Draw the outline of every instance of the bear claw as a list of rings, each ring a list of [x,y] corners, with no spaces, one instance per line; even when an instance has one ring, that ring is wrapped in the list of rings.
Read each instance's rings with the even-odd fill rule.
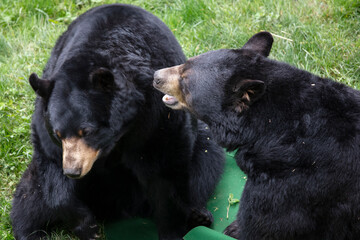
[[[96,224],[91,226],[89,227],[91,228],[97,228],[99,226]]]

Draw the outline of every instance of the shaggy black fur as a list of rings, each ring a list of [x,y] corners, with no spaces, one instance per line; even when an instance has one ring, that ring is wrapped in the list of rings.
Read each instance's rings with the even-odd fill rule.
[[[180,82],[182,93],[187,101],[184,105],[196,116],[208,124],[218,143],[230,150],[237,150],[236,157],[237,164],[247,174],[248,178],[241,199],[240,209],[236,221],[227,228],[225,233],[238,239],[314,240],[319,239],[354,240],[360,238],[360,93],[343,84],[316,76],[310,73],[280,62],[268,59],[273,40],[271,34],[264,31],[253,36],[241,49],[212,51],[188,60],[180,69],[184,69]],[[161,89],[168,79],[156,79],[154,85]],[[154,76],[164,76],[165,71]]]
[[[204,124],[193,119],[184,111],[173,111],[165,107],[161,102],[161,94],[153,89],[151,85],[154,71],[161,68],[183,63],[185,58],[180,46],[171,32],[158,18],[139,8],[127,5],[116,4],[97,7],[87,12],[74,21],[56,43],[41,79],[34,74],[30,78],[30,83],[38,95],[32,122],[33,159],[24,174],[15,192],[11,217],[15,239],[40,239],[51,226],[67,225],[80,239],[92,239],[97,237],[98,229],[97,220],[110,219],[114,217],[153,216],[157,223],[160,239],[180,239],[190,228],[200,224],[195,222],[192,213],[202,211],[222,172],[224,160],[223,150],[208,138],[210,134]],[[81,139],[89,148],[100,152],[90,172],[80,179],[73,179],[63,175],[61,145],[68,139]],[[67,172],[68,176],[78,177],[76,172]]]

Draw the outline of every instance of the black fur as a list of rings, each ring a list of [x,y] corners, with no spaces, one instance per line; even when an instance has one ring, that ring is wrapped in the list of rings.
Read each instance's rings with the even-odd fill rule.
[[[322,239],[351,240],[360,239],[360,96],[359,92],[341,83],[319,77],[286,64],[266,58],[273,42],[270,33],[263,32],[252,37],[243,49],[213,51],[188,60],[183,67],[189,71],[184,81],[183,90],[191,101],[187,102],[190,111],[208,124],[218,143],[230,150],[237,150],[236,157],[237,164],[247,174],[248,178],[241,199],[240,208],[236,221],[227,228],[225,233],[238,239],[315,240]]]
[[[151,85],[154,71],[161,68],[183,63],[185,58],[179,45],[169,29],[155,16],[139,8],[127,5],[116,4],[97,7],[83,14],[70,25],[68,29],[58,40],[42,75],[42,80],[33,74],[29,79],[32,86],[38,95],[32,122],[33,159],[24,174],[15,192],[11,217],[15,239],[38,239],[53,226],[64,224],[81,239],[94,239],[98,231],[97,221],[117,217],[144,216],[154,216],[158,227],[160,239],[181,239],[188,229],[195,226],[191,213],[197,209],[203,209],[221,174],[224,160],[223,151],[212,140],[208,140],[210,134],[203,123],[193,119],[185,112],[168,110],[161,102],[161,94],[154,90]],[[63,176],[61,140],[80,136],[92,149],[100,149],[100,155],[89,173],[80,179],[73,179]]]

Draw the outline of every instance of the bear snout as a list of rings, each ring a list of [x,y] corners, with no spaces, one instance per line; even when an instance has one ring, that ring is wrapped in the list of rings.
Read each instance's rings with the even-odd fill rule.
[[[175,92],[178,91],[178,87],[179,75],[177,71],[178,67],[179,66],[175,66],[175,67],[161,69],[155,72],[154,74],[153,87],[165,94],[175,95]],[[175,69],[176,71],[173,70]]]
[[[91,169],[94,163],[97,159],[99,155],[100,151],[92,148],[93,147],[88,146],[82,138],[72,137],[74,138],[70,138],[62,140],[63,152],[63,173],[67,176],[73,178],[80,178],[86,175]]]
[[[155,72],[154,75],[153,86],[156,88],[161,86],[164,82],[164,78],[162,77],[161,70],[159,70]]]
[[[175,89],[178,84],[179,79],[180,77],[180,73],[182,69],[183,65],[172,66],[174,67],[164,68],[156,71],[154,74],[153,86],[160,91],[164,93],[168,93],[174,89]]]

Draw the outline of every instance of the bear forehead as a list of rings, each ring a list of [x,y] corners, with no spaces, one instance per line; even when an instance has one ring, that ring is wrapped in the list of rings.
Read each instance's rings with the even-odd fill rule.
[[[220,50],[215,50],[211,51],[189,58],[185,64],[186,65],[191,66],[195,66],[199,64],[220,63],[228,60],[230,61],[239,56],[242,52],[238,50],[228,49],[218,49]]]

